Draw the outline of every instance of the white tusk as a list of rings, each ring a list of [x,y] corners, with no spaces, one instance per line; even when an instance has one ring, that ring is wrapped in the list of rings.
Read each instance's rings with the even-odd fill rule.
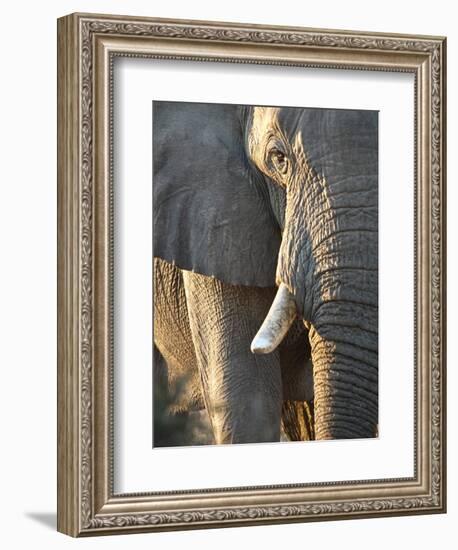
[[[278,289],[277,293],[268,313],[261,327],[254,338],[251,344],[251,352],[258,354],[266,354],[275,350],[283,339],[296,317],[296,304],[293,296],[285,285],[281,283]]]

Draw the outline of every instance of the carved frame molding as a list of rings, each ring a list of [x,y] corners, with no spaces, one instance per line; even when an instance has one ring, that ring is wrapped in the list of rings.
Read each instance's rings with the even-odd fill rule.
[[[58,20],[58,116],[59,120],[58,181],[59,274],[58,305],[59,323],[58,350],[58,530],[73,536],[143,531],[335,519],[440,512],[445,512],[445,38],[408,36],[222,23],[76,14]],[[416,217],[415,221],[416,279],[416,389],[415,478],[367,481],[126,495],[113,495],[112,422],[112,333],[111,324],[112,236],[111,190],[112,168],[112,81],[113,59],[118,56],[287,65],[382,71],[407,71],[416,74]]]

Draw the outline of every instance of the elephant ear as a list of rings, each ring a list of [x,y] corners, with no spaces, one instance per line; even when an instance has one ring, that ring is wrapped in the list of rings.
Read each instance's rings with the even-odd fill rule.
[[[264,186],[256,184],[254,172],[246,157],[243,136],[244,126],[242,110],[239,106],[154,101],[153,109],[153,255],[175,264],[180,268],[215,277],[229,284],[257,286],[274,286],[276,265],[281,237],[279,227],[274,218]]]

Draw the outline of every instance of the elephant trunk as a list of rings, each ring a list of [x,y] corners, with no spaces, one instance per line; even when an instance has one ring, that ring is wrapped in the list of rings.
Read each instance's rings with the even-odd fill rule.
[[[308,321],[314,383],[315,423],[315,438],[320,439],[334,439],[374,437],[377,429],[378,416],[378,262],[376,216],[373,212],[367,214],[360,210],[346,227],[343,220],[336,217],[336,230],[324,236],[310,246],[311,254],[303,253],[297,257],[306,259],[298,269],[306,281],[310,281],[307,289],[295,286],[296,280],[290,281],[304,319]]]
[[[378,415],[378,225],[376,180],[367,177],[357,181],[361,187],[361,192],[345,192],[343,188],[330,188],[326,181],[311,171],[304,185],[309,189],[307,194],[293,188],[289,190],[284,229],[277,270],[277,284],[288,289],[296,304],[298,315],[304,320],[309,331],[313,365],[315,418],[315,435],[317,439],[331,439],[372,437],[376,434]]]
[[[374,329],[377,324],[377,309],[371,306],[351,304],[340,304],[342,310],[347,310],[347,318],[344,311],[335,314],[335,304],[324,303],[321,308],[320,318],[312,324],[309,334],[313,367],[315,407],[315,435],[317,439],[337,439],[375,437],[378,420],[378,366],[377,333]]]
[[[345,288],[347,292],[340,291],[341,300],[321,301],[313,315],[309,333],[314,379],[315,413],[315,438],[320,439],[337,439],[370,437],[375,435],[378,421],[378,361],[377,310],[376,297],[364,283],[374,277],[353,269],[350,276],[354,285],[347,280],[349,273],[343,268],[341,275],[334,273],[333,284],[337,288]],[[267,317],[252,344],[252,350],[256,353],[269,353],[278,346],[296,315],[294,298],[285,285],[281,283],[275,300]],[[321,280],[319,286],[322,293],[332,296],[332,290]],[[352,301],[348,295],[358,292]]]

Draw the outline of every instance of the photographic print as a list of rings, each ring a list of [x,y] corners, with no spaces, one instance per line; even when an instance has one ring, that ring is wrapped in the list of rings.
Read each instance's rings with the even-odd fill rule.
[[[378,435],[378,111],[153,101],[153,238],[154,276],[153,447],[372,438]]]

